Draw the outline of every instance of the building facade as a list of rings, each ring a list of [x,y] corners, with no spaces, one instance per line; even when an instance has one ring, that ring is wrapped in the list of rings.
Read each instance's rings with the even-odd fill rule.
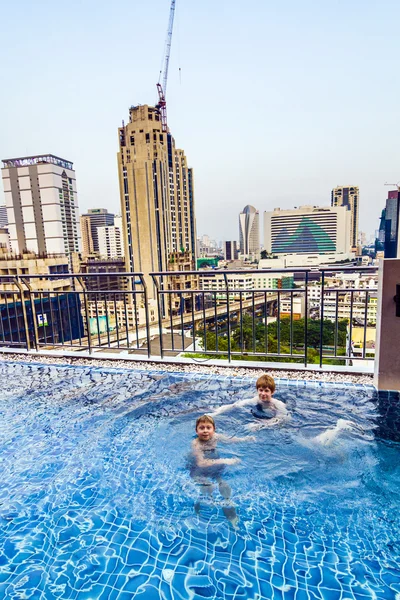
[[[106,227],[114,225],[114,214],[108,212],[108,210],[103,208],[95,208],[93,209],[88,209],[87,213],[83,214],[81,217],[82,243],[83,253],[86,257],[92,254],[100,253],[99,245],[98,232],[98,227]]]
[[[384,217],[384,254],[385,258],[396,258],[400,257],[400,240],[399,231],[400,209],[400,190],[393,190],[388,192],[388,197],[386,201],[386,205]]]
[[[0,206],[0,228],[2,228],[7,227],[8,223],[7,208],[5,205],[1,205],[3,206]]]
[[[188,267],[194,269],[196,250],[196,231],[193,174],[192,169],[188,167],[186,157],[183,151],[176,148],[174,139],[169,131],[163,133],[159,109],[147,105],[130,107],[128,123],[119,128],[119,143],[118,164],[126,266],[127,271],[140,271],[144,273],[147,281],[149,298],[155,298],[155,289],[152,281],[148,274],[153,271],[166,271],[174,263],[169,260],[177,251],[190,257]]]
[[[239,259],[238,258],[238,251],[237,242],[235,241],[226,241],[225,240],[223,249],[224,253],[224,259],[228,261],[235,260]]]
[[[3,160],[2,174],[6,203],[11,247],[14,253],[21,254],[27,250],[41,255],[50,254],[64,254],[68,256],[81,250],[78,203],[75,172],[71,162],[52,155],[43,155]]]
[[[113,226],[99,227],[97,230],[98,237],[99,253],[102,258],[111,259],[118,258],[122,258],[123,254],[122,233],[120,228],[114,225]]]
[[[303,206],[292,210],[282,210],[277,208],[269,212],[264,212],[264,246],[267,252],[275,255],[290,254],[313,254],[322,255],[330,253],[349,253],[350,225],[350,213],[345,207],[325,207]]]
[[[356,186],[338,186],[331,191],[331,207],[345,207],[350,213],[350,228],[349,235],[350,251],[356,253],[358,249],[358,238],[359,216],[359,188]]]
[[[239,221],[240,253],[245,257],[258,257],[260,250],[259,227],[259,213],[252,205],[247,205],[239,215]]]

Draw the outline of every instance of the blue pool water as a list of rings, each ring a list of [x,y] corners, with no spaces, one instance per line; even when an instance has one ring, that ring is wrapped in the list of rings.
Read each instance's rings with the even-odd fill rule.
[[[216,489],[212,497],[202,498],[199,515],[193,509],[200,493],[186,466],[196,418],[213,407],[254,395],[254,380],[224,377],[0,363],[0,472],[0,598],[126,600],[255,599],[400,599],[399,451],[397,398],[378,398],[372,388],[364,386],[336,386],[278,381],[276,397],[286,402],[292,417],[286,424],[256,433],[257,442],[219,445],[222,456],[241,458],[241,465],[225,467],[224,479],[229,483],[239,520],[236,530],[224,515],[224,501]],[[248,408],[220,415],[216,427],[228,435],[244,435],[246,425],[255,421]],[[344,432],[328,447],[313,439],[340,418],[351,419],[359,428]]]

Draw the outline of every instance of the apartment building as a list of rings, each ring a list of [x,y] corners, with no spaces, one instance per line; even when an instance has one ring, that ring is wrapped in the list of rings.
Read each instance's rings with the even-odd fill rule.
[[[81,239],[79,223],[79,213],[75,173],[72,162],[49,154],[47,155],[33,156],[9,159],[3,159],[2,175],[6,204],[11,247],[14,253],[21,254],[27,251],[42,255],[57,254],[70,255],[81,250]]]

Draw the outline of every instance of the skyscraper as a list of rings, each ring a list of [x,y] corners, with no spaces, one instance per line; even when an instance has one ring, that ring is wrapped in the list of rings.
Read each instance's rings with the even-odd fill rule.
[[[359,188],[356,186],[338,186],[331,191],[331,207],[340,206],[344,206],[351,212],[350,227],[350,251],[356,253],[358,248],[358,237],[359,215]]]
[[[91,254],[100,252],[99,247],[98,233],[97,229],[100,227],[114,226],[114,214],[108,212],[108,210],[103,208],[95,208],[93,209],[88,209],[87,213],[83,214],[81,218],[82,240],[83,252],[86,256]]]
[[[385,258],[400,258],[400,238],[399,231],[400,209],[400,189],[388,191],[388,197],[386,201],[385,218],[385,228],[384,251]]]
[[[259,213],[252,205],[247,205],[239,215],[239,225],[240,247],[240,253],[246,257],[257,256],[260,250],[259,231]]]
[[[80,250],[81,243],[75,171],[71,162],[50,154],[10,159],[3,159],[2,173],[8,217],[8,228],[13,252],[19,254],[27,250],[42,254],[62,254],[69,255]]]
[[[176,259],[176,253],[186,257],[186,269],[193,269],[195,264],[196,234],[194,203],[193,176],[192,169],[187,167],[187,160],[183,150],[176,149],[174,139],[169,131],[163,133],[159,108],[146,105],[130,107],[128,123],[119,128],[119,143],[118,164],[126,265],[128,271],[142,271],[146,276],[153,271],[173,270],[172,266]],[[149,297],[153,297],[154,290],[148,278]]]

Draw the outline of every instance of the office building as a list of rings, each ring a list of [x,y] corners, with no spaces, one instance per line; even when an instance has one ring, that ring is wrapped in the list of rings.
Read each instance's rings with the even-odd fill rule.
[[[93,208],[95,209],[90,209],[84,214],[81,217],[82,242],[83,254],[87,256],[100,253],[99,245],[98,232],[98,227],[106,227],[114,225],[114,214],[109,213],[107,209],[101,208]]]
[[[185,258],[184,270],[192,270],[195,264],[196,244],[196,231],[194,201],[193,174],[192,169],[188,167],[186,157],[183,151],[176,148],[174,139],[169,131],[163,133],[159,108],[144,105],[131,107],[129,113],[129,123],[119,128],[119,143],[118,164],[126,266],[127,271],[143,272],[147,280],[149,298],[155,298],[155,290],[151,279],[147,275],[153,271],[167,271],[174,263],[174,253],[181,253]]]
[[[356,253],[358,248],[358,237],[359,215],[359,188],[356,186],[338,186],[331,191],[331,206],[334,207],[338,206],[339,207],[344,206],[350,213],[350,229],[349,233],[350,247],[350,251]]]
[[[102,258],[107,259],[111,259],[124,257],[123,256],[121,239],[122,233],[120,228],[113,225],[114,226],[99,227],[97,230],[98,237],[99,253]]]
[[[400,208],[400,189],[388,191],[388,197],[386,201],[385,216],[384,214],[385,222],[384,251],[385,258],[396,258],[400,257],[400,241],[399,230]]]
[[[2,228],[7,227],[8,223],[7,208],[5,205],[1,205],[3,206],[0,206],[0,228]]]
[[[252,205],[247,205],[239,215],[239,225],[240,247],[240,254],[247,258],[248,257],[254,257],[258,256],[260,251],[259,230],[259,213]]]
[[[224,255],[224,259],[228,261],[235,260],[239,259],[238,258],[238,253],[237,242],[235,241],[225,241],[223,245]]]
[[[27,250],[41,255],[50,254],[63,254],[69,256],[74,252],[80,251],[81,245],[78,204],[75,172],[70,161],[49,154],[3,160],[2,176],[6,202],[11,247],[14,253],[21,254]]]
[[[277,208],[269,212],[264,212],[264,245],[267,252],[275,255],[288,254],[313,254],[322,255],[330,253],[349,253],[350,227],[350,212],[344,207],[326,207],[302,206],[291,210],[282,210]]]

